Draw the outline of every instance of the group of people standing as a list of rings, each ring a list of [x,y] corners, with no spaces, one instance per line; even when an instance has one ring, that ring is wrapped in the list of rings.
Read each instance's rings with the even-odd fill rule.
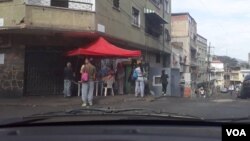
[[[84,107],[88,105],[91,106],[93,105],[93,96],[95,84],[95,81],[106,81],[106,79],[109,79],[116,80],[118,87],[118,94],[124,94],[124,86],[125,74],[125,70],[122,64],[123,63],[119,63],[118,62],[116,71],[115,71],[111,68],[105,68],[104,70],[100,70],[100,73],[97,73],[96,67],[92,64],[90,60],[86,58],[84,64],[82,65],[80,70],[81,78],[80,82],[82,86],[81,92],[82,94],[81,99],[82,97],[82,106]],[[139,96],[144,97],[145,95],[145,84],[147,81],[147,73],[143,67],[141,63],[137,63],[136,65],[132,67],[132,69],[131,73],[129,77],[129,81],[131,82],[133,81],[135,85],[135,97]],[[73,71],[72,66],[70,62],[68,62],[64,70],[64,97],[71,97],[72,95],[71,91],[72,83],[74,80],[76,76],[74,72]],[[162,91],[162,95],[166,95],[167,91],[168,81],[168,76],[169,75],[165,74],[165,70],[163,70],[161,75]],[[101,80],[97,77],[101,74]]]
[[[80,71],[81,77],[80,82],[82,87],[81,92],[81,96],[83,104],[81,105],[84,107],[88,105],[91,106],[93,105],[93,98],[95,83],[100,81],[105,82],[110,80],[117,81],[118,87],[118,94],[124,94],[124,82],[125,72],[122,63],[118,63],[117,65],[117,69],[116,73],[111,67],[104,68],[102,71],[100,68],[100,73],[97,72],[96,68],[91,62],[88,58],[86,58],[84,63],[81,67]],[[64,70],[64,92],[63,90],[64,97],[71,97],[72,95],[71,86],[72,88],[72,81],[73,83],[76,75],[73,71],[72,66],[70,62],[68,62]]]
[[[82,106],[87,106],[88,103],[91,107],[93,104],[93,98],[94,86],[94,82],[96,79],[96,69],[94,65],[93,66],[89,60],[90,59],[85,59],[85,63],[82,66],[80,70],[81,76],[82,90],[82,99],[83,103]],[[72,83],[74,80],[75,74],[73,71],[72,66],[70,62],[68,62],[64,70],[64,92],[63,90],[64,97],[71,97],[72,95],[71,86],[72,88]]]

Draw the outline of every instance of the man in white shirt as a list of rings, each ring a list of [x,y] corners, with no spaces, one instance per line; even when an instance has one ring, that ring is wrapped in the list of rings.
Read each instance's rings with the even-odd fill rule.
[[[140,62],[135,69],[134,71],[136,72],[138,77],[137,76],[136,82],[135,91],[135,95],[137,98],[139,93],[140,93],[142,98],[143,97],[144,97],[145,84],[144,81],[144,72],[142,66],[142,65]]]

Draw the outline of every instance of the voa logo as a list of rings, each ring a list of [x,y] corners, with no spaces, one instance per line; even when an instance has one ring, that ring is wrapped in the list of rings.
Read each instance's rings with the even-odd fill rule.
[[[234,137],[241,136],[246,136],[246,133],[244,129],[226,129],[227,135],[230,136],[236,136]]]

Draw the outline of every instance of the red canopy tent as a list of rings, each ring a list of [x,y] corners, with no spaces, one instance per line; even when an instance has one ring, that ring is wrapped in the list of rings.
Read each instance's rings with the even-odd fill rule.
[[[67,56],[74,56],[81,55],[96,56],[113,57],[140,57],[141,55],[141,51],[133,51],[120,48],[114,45],[113,45],[107,41],[102,37],[99,38],[94,42],[86,46],[78,48],[78,49],[70,51],[67,54]]]

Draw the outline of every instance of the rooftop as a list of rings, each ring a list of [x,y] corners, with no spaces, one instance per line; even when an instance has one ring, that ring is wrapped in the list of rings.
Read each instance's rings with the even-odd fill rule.
[[[185,15],[188,16],[196,23],[195,19],[191,16],[189,12],[182,12],[178,13],[172,13],[171,16],[181,16]]]
[[[223,63],[219,60],[214,60],[210,63]]]

